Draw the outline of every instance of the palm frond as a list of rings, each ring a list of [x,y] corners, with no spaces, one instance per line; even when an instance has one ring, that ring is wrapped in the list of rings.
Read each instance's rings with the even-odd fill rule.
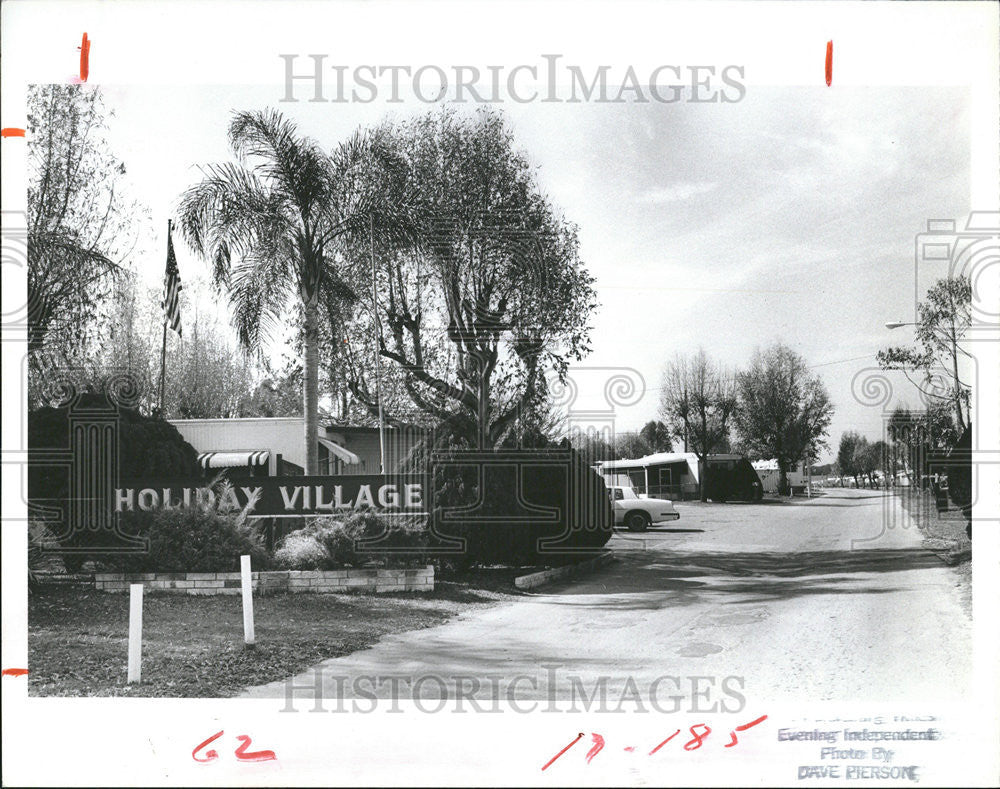
[[[241,258],[249,254],[265,239],[288,228],[287,205],[280,194],[271,189],[254,173],[239,165],[224,163],[205,167],[203,180],[185,191],[180,198],[177,211],[179,231],[192,251],[211,262],[216,283],[225,285],[228,281],[232,257]]]
[[[229,132],[232,148],[241,161],[261,177],[279,184],[298,210],[304,223],[309,223],[316,211],[330,196],[330,158],[314,140],[298,136],[297,126],[275,109],[259,111],[247,111],[235,113]]]
[[[280,250],[278,245],[257,249],[232,269],[229,287],[232,323],[241,345],[248,351],[259,351],[272,335],[287,303],[289,286],[292,280],[287,250]]]

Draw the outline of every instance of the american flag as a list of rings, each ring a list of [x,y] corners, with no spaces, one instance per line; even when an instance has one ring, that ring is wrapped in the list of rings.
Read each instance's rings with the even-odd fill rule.
[[[164,311],[165,319],[171,328],[181,337],[180,310],[179,300],[182,287],[177,264],[172,243],[171,229],[168,224],[168,249],[165,274],[163,299],[161,305]]]

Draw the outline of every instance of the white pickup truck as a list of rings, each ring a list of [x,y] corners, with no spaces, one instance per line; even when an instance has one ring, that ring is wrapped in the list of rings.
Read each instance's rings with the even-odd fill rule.
[[[608,490],[613,507],[616,525],[623,525],[630,531],[643,532],[651,525],[679,519],[680,515],[674,507],[672,501],[663,499],[641,497],[630,487],[611,486]]]

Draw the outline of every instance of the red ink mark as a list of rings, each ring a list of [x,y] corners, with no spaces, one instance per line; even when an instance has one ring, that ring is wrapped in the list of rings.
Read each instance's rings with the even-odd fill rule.
[[[687,751],[695,750],[701,747],[703,741],[712,731],[710,727],[701,723],[688,727],[693,739],[684,744],[683,748]],[[695,731],[699,726],[705,730],[702,734]]]
[[[25,130],[20,128],[9,127],[0,130],[0,136],[5,137],[25,137]],[[7,673],[5,669],[3,673]]]
[[[593,747],[587,752],[586,759],[588,765],[594,757],[604,748],[605,742],[604,738],[600,735],[596,733],[592,733]]]
[[[222,736],[224,732],[221,730],[195,747],[192,753],[192,757],[196,762],[207,763],[219,758],[217,751],[213,749],[209,750],[205,753],[205,758],[201,758],[197,755],[200,750],[213,742]]]
[[[29,672],[27,668],[7,668],[2,670],[2,676],[26,676]],[[9,136],[5,133],[4,136]],[[8,130],[3,130],[5,132]],[[23,131],[22,134],[23,137]]]
[[[736,727],[736,731],[745,731],[761,723],[767,719],[768,715],[764,715],[747,724]]]
[[[579,740],[585,736],[584,732],[580,732],[577,737],[561,750],[540,769],[543,771],[553,764],[556,760],[576,744]]]
[[[628,746],[623,749],[627,752],[633,752],[636,750],[635,746]]]
[[[261,761],[276,760],[276,754],[270,750],[264,750],[253,752],[248,752],[247,750],[251,742],[251,737],[244,735],[240,735],[236,738],[243,743],[235,752],[237,759],[244,761]]]
[[[79,77],[82,82],[86,82],[89,75],[89,59],[90,43],[86,31],[82,37],[81,47],[79,47],[80,53],[80,66]]]
[[[674,733],[657,745],[654,749],[649,752],[649,755],[653,755],[666,744],[680,733],[680,728],[674,732]]]
[[[759,724],[768,718],[766,714],[749,723],[737,726],[734,732],[731,732],[732,741],[724,747],[728,748],[736,745],[738,741],[736,736],[735,731],[745,731]]]
[[[831,86],[832,82],[833,52],[833,41],[831,40],[827,42],[825,65],[825,78],[827,87]]]

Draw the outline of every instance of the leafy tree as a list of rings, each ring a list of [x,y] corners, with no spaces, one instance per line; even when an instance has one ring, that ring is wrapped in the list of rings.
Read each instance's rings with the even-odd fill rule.
[[[78,391],[102,393],[109,378],[123,374],[129,374],[138,393],[137,407],[149,414],[154,403],[149,394],[154,391],[158,366],[153,335],[159,327],[153,327],[146,312],[145,300],[153,303],[154,296],[141,292],[134,271],[124,269],[111,279],[100,298],[104,301],[99,314],[92,314],[82,325],[78,342],[64,342],[65,336],[58,330],[51,330],[42,348],[31,354],[31,374],[27,377],[29,410],[51,405],[61,399],[58,382],[70,383]],[[157,295],[155,310],[160,311]]]
[[[329,349],[323,361],[326,386],[333,404],[333,413],[336,419],[354,424],[376,425],[379,413],[378,403],[381,399],[384,420],[387,425],[432,427],[438,421],[437,417],[420,408],[414,401],[407,389],[406,372],[399,365],[382,361],[376,375],[374,328],[370,299],[363,299],[355,310],[344,318],[330,312],[329,323],[323,326],[324,348]],[[435,352],[441,349],[441,342],[436,342]]]
[[[828,394],[820,378],[811,374],[803,358],[785,345],[777,344],[763,350],[757,349],[748,368],[737,376],[737,404],[735,426],[742,444],[751,456],[776,459],[779,471],[779,491],[783,494],[788,492],[787,472],[806,456],[815,457],[826,444],[825,438],[833,410]]]
[[[672,439],[671,431],[667,425],[661,421],[655,420],[649,420],[638,433],[648,448],[648,453],[668,452],[672,451]]]
[[[911,410],[901,403],[891,414],[887,429],[896,456],[900,458],[905,468],[915,476],[914,483],[919,482],[920,478],[929,472],[930,460],[935,453],[953,447],[962,433],[956,428],[951,403],[936,403],[928,408],[921,410]]]
[[[564,380],[570,360],[579,360],[589,349],[589,317],[597,302],[592,279],[579,259],[577,231],[542,194],[526,156],[515,148],[513,133],[501,113],[486,108],[469,117],[447,109],[384,127],[379,135],[406,164],[405,214],[412,219],[412,233],[400,244],[376,238],[378,313],[382,328],[377,351],[396,366],[411,402],[474,448],[498,447],[518,421],[547,399],[546,369]],[[352,383],[352,393],[375,406],[359,375]],[[358,351],[356,359],[371,358],[367,351]],[[357,339],[362,347],[371,341],[367,335]]]
[[[241,353],[224,325],[212,314],[199,311],[198,303],[207,283],[198,277],[188,281],[182,295],[182,312],[192,317],[190,330],[182,341],[168,336],[167,384],[165,388],[163,415],[175,418],[224,418],[258,416],[293,416],[301,414],[301,367],[296,360],[286,359],[284,370],[273,371],[266,362],[258,365]],[[159,407],[157,399],[162,323],[160,288],[142,288],[133,272],[125,271],[113,284],[114,296],[106,323],[108,340],[98,356],[79,371],[77,386],[99,392],[104,390],[104,381],[126,372],[133,380],[137,394],[136,407],[148,415]]]
[[[614,459],[630,459],[639,458],[649,454],[649,446],[640,433],[633,431],[626,431],[616,433],[612,453]]]
[[[103,291],[95,285],[119,271],[121,260],[135,244],[131,226],[140,209],[123,197],[122,183],[126,166],[110,152],[106,139],[108,114],[98,89],[87,85],[34,85],[28,91],[28,257],[29,350],[38,350],[49,335],[86,316]]]
[[[661,391],[660,413],[668,422],[676,435],[684,439],[685,451],[691,450],[697,455],[702,472],[699,476],[699,488],[702,501],[707,500],[708,472],[707,456],[728,442],[730,423],[737,405],[735,377],[708,357],[702,348],[691,356],[678,355],[665,369]]]
[[[874,475],[874,471],[880,471],[887,487],[893,474],[892,461],[892,449],[884,439],[870,443],[871,461],[874,467],[872,478],[874,487],[876,483]]]
[[[265,374],[251,393],[248,401],[241,409],[241,416],[254,417],[280,417],[301,416],[302,400],[302,366],[298,361],[286,357],[283,368],[275,371],[265,364]]]
[[[652,419],[638,431],[624,431],[606,435],[590,431],[576,430],[569,435],[570,444],[591,464],[602,461],[626,458],[637,458],[658,452],[671,452],[669,429],[661,422]]]
[[[363,232],[375,219],[376,190],[359,188],[358,182],[375,157],[370,138],[357,133],[329,156],[314,141],[300,136],[295,125],[276,111],[236,112],[229,127],[229,140],[236,162],[209,165],[203,169],[204,179],[184,192],[179,205],[179,228],[193,251],[212,265],[215,283],[229,293],[234,323],[241,344],[249,351],[259,351],[293,295],[297,297],[302,316],[304,437],[307,475],[318,473],[318,426],[319,320],[321,296],[332,291],[345,295],[351,293],[338,268],[337,246],[347,234]]]
[[[971,279],[967,276],[941,278],[928,292],[925,300],[918,305],[918,320],[914,329],[917,347],[892,347],[878,352],[877,359],[881,369],[901,370],[930,404],[945,404],[954,409],[959,434],[966,426],[971,393],[969,385],[960,378],[959,364],[962,358],[973,358],[959,345],[971,322]],[[920,381],[910,377],[913,372],[922,374]]]
[[[882,465],[882,442],[869,442],[864,436],[859,436],[859,440],[854,447],[854,465],[856,484],[858,474],[865,478],[867,486],[875,487],[875,474]]]
[[[124,262],[135,247],[136,226],[145,216],[145,210],[125,197],[125,164],[110,151],[106,136],[111,113],[105,108],[99,88],[85,85],[30,85],[27,97],[27,149],[28,187],[27,204],[29,407],[45,404],[45,377],[50,373],[74,379],[78,389],[85,389],[95,355],[108,342],[104,320],[108,308],[113,306],[114,279],[123,271]]]
[[[841,437],[837,455],[837,465],[841,476],[850,476],[854,478],[856,486],[860,486],[858,476],[861,472],[859,466],[862,454],[859,450],[866,442],[865,438],[855,431],[845,431]]]

